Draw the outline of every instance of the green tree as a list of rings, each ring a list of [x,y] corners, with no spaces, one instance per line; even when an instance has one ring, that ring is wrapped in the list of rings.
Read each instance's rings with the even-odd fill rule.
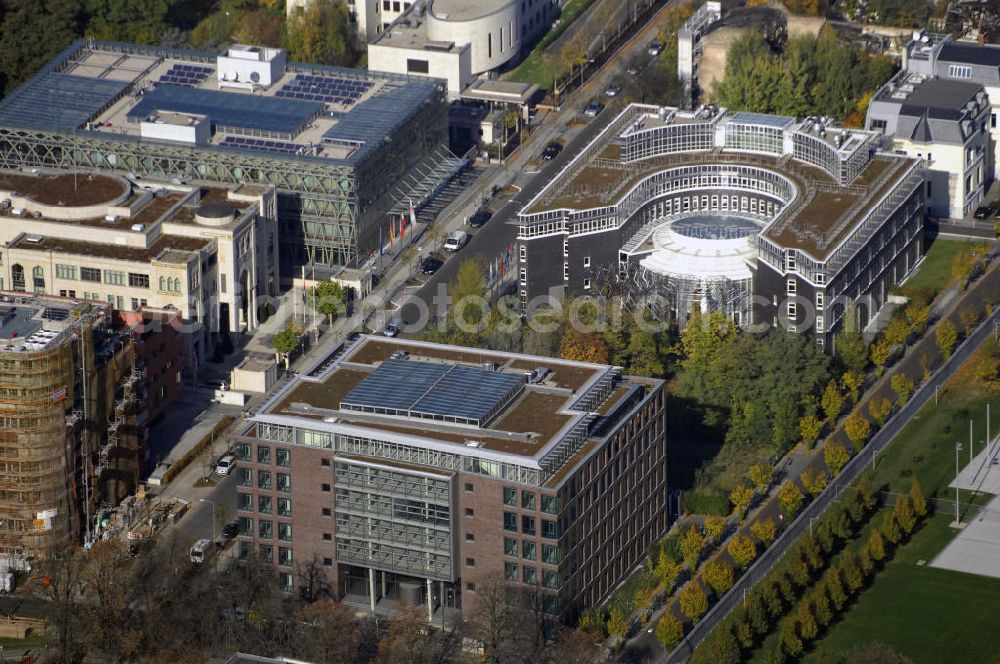
[[[747,619],[754,633],[759,636],[768,633],[770,629],[769,618],[766,608],[765,601],[760,591],[755,591],[749,596],[746,606],[746,611]]]
[[[884,426],[891,412],[892,405],[890,401],[884,397],[875,397],[868,403],[868,411],[880,429]]]
[[[346,314],[346,304],[347,294],[342,285],[333,281],[322,281],[308,291],[307,298],[308,304],[326,317],[328,325],[338,316]]]
[[[287,28],[288,59],[301,62],[350,66],[354,63],[356,57],[351,46],[350,24],[346,4],[337,0],[312,0],[303,11],[293,14],[288,21]]]
[[[746,511],[753,499],[754,493],[753,489],[743,484],[737,484],[731,489],[729,497],[730,503],[732,503],[736,511],[738,519],[742,519],[745,515]]]
[[[795,615],[797,625],[800,638],[807,643],[813,641],[818,635],[818,627],[813,608],[809,601],[802,601]]]
[[[900,542],[902,535],[901,528],[894,512],[885,513],[879,524],[879,529],[886,542],[894,545]]]
[[[835,336],[835,346],[837,358],[846,371],[862,374],[868,363],[868,349],[858,325],[856,309],[852,303],[847,309],[845,313],[842,331]]]
[[[872,345],[870,349],[870,357],[873,364],[878,370],[880,376],[892,352],[892,347],[885,339],[879,338]]]
[[[709,541],[715,543],[722,537],[726,527],[726,518],[721,516],[713,515],[705,516],[704,523],[704,529],[709,539]]]
[[[832,475],[836,476],[847,463],[850,459],[850,455],[842,445],[835,443],[829,443],[825,446],[824,453],[824,460]]]
[[[891,345],[901,345],[905,343],[911,332],[910,327],[902,317],[898,316],[893,316],[882,333],[884,339]]]
[[[835,381],[830,380],[822,395],[821,404],[827,422],[832,423],[836,420],[843,408],[844,403],[844,399]]]
[[[687,531],[681,543],[681,549],[684,561],[693,572],[696,568],[700,558],[702,549],[704,545],[704,538],[697,527],[692,526]]]
[[[778,494],[780,507],[785,516],[790,519],[801,509],[803,502],[803,494],[794,481],[789,480],[783,484]]]
[[[682,622],[676,618],[670,610],[664,612],[657,623],[655,631],[655,635],[657,639],[666,650],[670,651],[679,644],[683,638],[684,632],[684,626]]]
[[[802,655],[804,648],[803,643],[797,632],[797,621],[790,620],[786,620],[782,622],[779,632],[779,640],[782,649],[790,658],[797,658]]]
[[[559,356],[564,359],[573,361],[606,364],[608,360],[608,351],[601,336],[595,333],[586,333],[579,330],[574,325],[566,325],[560,341]]]
[[[622,609],[615,607],[610,610],[607,628],[609,636],[620,639],[624,639],[627,635],[628,631],[628,622],[627,617]]]
[[[289,369],[289,359],[291,354],[299,347],[303,330],[293,321],[289,321],[284,328],[274,335],[272,342],[277,353],[283,356],[286,369]]]
[[[841,576],[841,568],[837,567],[830,570],[826,576],[823,591],[829,600],[834,610],[840,612],[846,604],[847,600],[847,594]]]
[[[927,503],[920,484],[915,474],[911,479],[911,485],[909,495],[913,510],[915,514],[918,518],[922,518],[927,515]]]
[[[904,307],[904,315],[908,321],[918,334],[922,334],[926,325],[930,311],[930,307],[928,302],[922,299],[914,298]]]
[[[711,656],[711,661],[715,664],[739,664],[742,654],[738,640],[734,632],[729,626],[724,624],[717,629],[707,642],[708,650]]]
[[[8,93],[28,79],[81,35],[81,4],[79,0],[39,0],[35,2],[24,1],[16,2],[9,1],[0,3],[0,69],[0,93]]]
[[[914,381],[905,374],[900,372],[892,375],[890,380],[891,386],[898,398],[898,403],[901,407],[908,401],[915,388]]]
[[[908,537],[913,531],[916,525],[917,519],[912,502],[909,495],[899,496],[894,506],[893,513],[895,520],[903,534]]]
[[[708,610],[708,599],[697,578],[691,581],[681,592],[679,598],[679,604],[682,614],[695,623]]]
[[[85,33],[87,37],[102,40],[134,42],[145,44],[157,44],[169,23],[169,15],[178,5],[177,0],[84,0],[83,12],[88,18]]]
[[[757,491],[762,494],[766,493],[770,487],[774,477],[774,469],[772,465],[761,463],[752,465],[749,469],[748,474],[749,478],[754,485]]]
[[[856,495],[867,512],[873,509],[877,502],[877,496],[874,488],[871,483],[870,479],[866,476],[862,476],[855,485]]]
[[[734,573],[732,568],[725,562],[718,560],[706,562],[703,568],[702,577],[706,584],[713,590],[717,597],[721,597],[734,583]]]
[[[804,445],[810,449],[814,446],[823,428],[824,422],[815,416],[810,414],[805,416],[800,420],[799,427],[801,439]]]
[[[957,342],[958,335],[954,324],[949,319],[944,319],[938,325],[935,333],[937,345],[941,351],[943,357],[946,361],[950,357]]]
[[[850,398],[851,404],[857,403],[860,393],[860,389],[863,385],[864,378],[864,374],[850,371],[843,373],[842,380]]]
[[[853,552],[849,551],[842,556],[840,563],[840,575],[843,580],[843,584],[847,593],[853,594],[858,592],[863,585],[864,579],[858,561],[857,557]]]
[[[765,546],[769,545],[775,538],[777,533],[777,529],[774,520],[770,518],[765,518],[758,520],[751,524],[750,529],[755,538]]]
[[[850,441],[854,444],[855,450],[860,450],[864,445],[867,440],[871,430],[870,423],[861,413],[856,411],[847,417],[844,423],[844,429]]]
[[[825,471],[818,471],[810,467],[804,470],[800,476],[800,480],[808,493],[812,496],[817,496],[826,488],[827,482],[827,476]]]
[[[970,305],[965,305],[958,311],[959,320],[963,329],[963,333],[966,337],[970,335],[980,320],[980,314],[977,309],[976,309]]]
[[[665,551],[661,549],[657,562],[653,569],[653,573],[668,593],[671,591],[676,580],[679,576],[682,568],[680,563],[670,558]]]
[[[729,553],[735,564],[741,568],[746,568],[756,558],[757,554],[756,546],[752,539],[746,535],[738,534],[732,538],[727,547]]]

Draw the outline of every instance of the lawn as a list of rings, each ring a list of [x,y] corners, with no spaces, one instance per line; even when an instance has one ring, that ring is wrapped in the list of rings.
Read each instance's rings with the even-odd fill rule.
[[[908,280],[901,288],[902,295],[910,295],[923,291],[934,297],[948,287],[954,280],[952,269],[957,255],[971,243],[960,240],[952,240],[934,239],[927,249],[924,261],[919,267],[915,275]]]
[[[546,48],[556,40],[576,18],[592,4],[595,0],[571,0],[562,7],[559,19],[552,26],[531,52],[515,69],[508,73],[505,77],[511,80],[529,83],[534,83],[547,90],[551,89],[554,79],[564,74],[566,68],[558,58],[546,57],[545,52]]]
[[[981,635],[992,633],[1000,606],[1000,579],[932,568],[925,566],[953,539],[954,531],[950,527],[952,503],[942,503],[910,542],[904,545],[837,624],[830,629],[803,661],[817,664],[831,660],[836,653],[874,640],[885,641],[918,664],[945,662],[1000,662],[1000,652]],[[954,477],[955,440],[963,441],[961,465],[968,464],[968,422],[971,417],[978,451],[985,437],[985,403],[991,403],[991,434],[1000,431],[1000,394],[967,377],[961,369],[942,392],[938,404],[927,405],[876,461],[875,471],[869,473],[874,485],[895,492],[908,491],[912,474],[917,476],[926,495],[951,499],[952,491],[947,487]],[[966,519],[971,505],[982,505],[991,496],[963,494],[963,515]],[[762,661],[760,648],[752,661]]]
[[[917,565],[918,560],[929,560],[951,536],[947,516],[939,515],[930,519],[919,533],[901,549],[838,624],[834,625],[812,653],[802,661],[818,664],[830,660],[835,653],[875,640],[886,642],[918,664],[935,664],[947,662],[1000,662],[1000,655],[992,638],[986,637],[995,633],[996,617],[1000,611],[1000,579],[991,578]]]

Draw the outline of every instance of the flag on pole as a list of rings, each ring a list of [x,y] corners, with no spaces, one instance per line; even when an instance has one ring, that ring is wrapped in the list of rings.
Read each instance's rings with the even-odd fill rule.
[[[394,244],[395,240],[394,231],[394,222],[390,217],[389,224],[389,232],[390,244]]]
[[[405,241],[405,226],[406,220],[405,216],[401,216],[400,223],[400,239]]]
[[[381,227],[379,229],[379,257],[381,258],[383,255],[383,231]]]
[[[410,222],[413,226],[416,222],[415,212],[413,204],[412,199],[408,199],[409,203],[409,208]]]

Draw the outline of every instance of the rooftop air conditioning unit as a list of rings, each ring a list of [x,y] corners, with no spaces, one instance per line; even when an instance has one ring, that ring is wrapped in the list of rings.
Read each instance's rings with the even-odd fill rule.
[[[9,199],[2,199],[4,200],[0,200],[0,209],[7,209],[11,207],[11,200]]]
[[[107,223],[116,223],[118,219],[118,216],[113,214],[109,214],[104,217],[104,221]]]
[[[140,223],[136,223],[131,226],[131,231],[134,232],[143,232],[144,228],[144,224]]]
[[[16,207],[12,209],[12,214],[16,216],[22,216],[24,213],[24,209],[19,207]]]
[[[30,235],[25,238],[27,243],[36,244],[40,244],[44,239],[40,236],[34,235]]]

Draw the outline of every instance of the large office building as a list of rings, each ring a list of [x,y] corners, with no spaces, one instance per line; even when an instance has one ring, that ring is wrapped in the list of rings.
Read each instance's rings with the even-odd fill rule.
[[[7,292],[0,296],[0,484],[0,565],[20,570],[51,556],[93,531],[101,504],[115,504],[136,487],[141,464],[143,433],[137,425],[146,383],[145,366],[134,356],[131,333],[117,325],[112,309],[106,304]]]
[[[902,69],[873,96],[867,111],[866,127],[883,133],[889,137],[893,151],[926,160],[926,207],[928,214],[936,217],[961,219],[971,214],[982,202],[991,177],[994,156],[989,128],[991,113],[990,102],[982,85],[969,81],[932,77]]]
[[[828,119],[732,113],[711,104],[691,111],[632,104],[611,120],[519,213],[519,297],[527,310],[551,296],[558,298],[597,293],[618,295],[682,326],[693,308],[721,311],[743,326],[775,326],[814,334],[818,343],[828,345],[849,304],[858,303],[863,326],[887,300],[892,286],[905,279],[922,255],[924,174],[922,160],[879,151],[879,133],[834,127]]]
[[[278,240],[275,187],[254,185],[199,186],[84,172],[65,173],[35,169],[28,171],[0,171],[0,289],[105,302],[120,311],[134,311],[147,307],[176,310],[185,322],[199,324],[189,339],[192,362],[203,361],[219,340],[257,327],[259,303],[278,293]]]
[[[235,45],[222,54],[105,42],[79,41],[48,63],[38,74],[0,102],[0,169],[33,167],[118,173],[132,178],[223,185],[273,186],[277,191],[283,274],[286,278],[309,262],[321,279],[347,268],[360,268],[379,247],[380,230],[386,229],[388,215],[401,215],[429,198],[462,164],[447,151],[446,97],[444,82],[431,79],[287,62],[283,50]]]
[[[252,416],[244,433],[236,438],[240,554],[257,555],[277,566],[283,587],[291,593],[309,577],[298,573],[304,565],[319,569],[338,598],[363,610],[385,612],[407,605],[425,607],[433,620],[467,618],[476,610],[477,591],[498,580],[532,595],[549,620],[573,620],[580,608],[599,604],[643,559],[649,547],[668,531],[664,392],[662,381],[623,375],[617,367],[404,340],[362,336],[315,369],[290,381]]]
[[[499,71],[519,61],[525,47],[546,31],[559,14],[559,0],[417,0],[390,23],[385,23],[385,28],[378,36],[369,36],[368,67],[373,70],[434,77],[447,80],[450,94],[454,99],[478,77]]]

